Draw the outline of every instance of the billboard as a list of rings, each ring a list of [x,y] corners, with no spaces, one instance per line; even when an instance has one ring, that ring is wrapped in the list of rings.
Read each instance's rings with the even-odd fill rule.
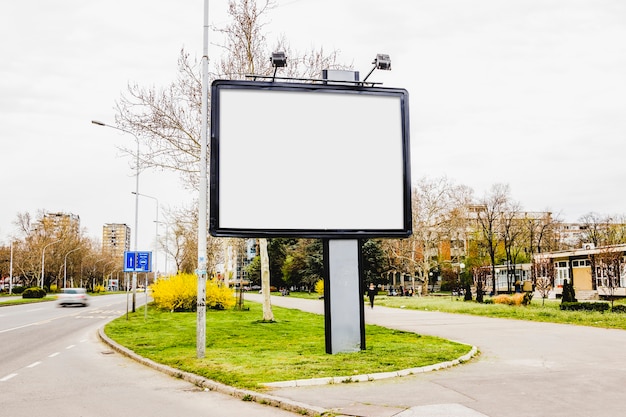
[[[409,129],[408,91],[400,89],[346,85],[311,84],[218,80],[212,83],[211,108],[210,233],[215,236],[254,237],[307,237],[330,238],[405,237],[411,234]]]

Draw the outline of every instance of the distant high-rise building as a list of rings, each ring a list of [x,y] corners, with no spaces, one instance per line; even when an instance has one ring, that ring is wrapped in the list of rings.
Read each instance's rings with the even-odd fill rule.
[[[125,251],[130,251],[130,227],[125,224],[110,223],[103,226],[102,242],[103,252],[117,257],[118,256],[122,257]]]
[[[56,213],[51,213],[49,212],[44,214],[42,219],[34,225],[34,231],[40,235],[67,236],[68,233],[78,235],[80,231],[80,216],[70,213],[64,213],[60,212]]]

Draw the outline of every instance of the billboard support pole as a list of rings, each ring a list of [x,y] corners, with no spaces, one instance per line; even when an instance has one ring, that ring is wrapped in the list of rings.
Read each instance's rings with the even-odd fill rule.
[[[358,239],[324,239],[324,279],[325,339],[326,353],[330,354],[354,352],[365,349],[364,303],[363,301],[361,243]]]

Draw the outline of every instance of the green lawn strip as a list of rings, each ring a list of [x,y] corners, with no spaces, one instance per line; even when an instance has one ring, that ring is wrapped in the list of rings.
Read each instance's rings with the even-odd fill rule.
[[[22,298],[9,300],[4,300],[0,299],[0,306],[8,306],[13,305],[30,304],[43,302],[54,301],[58,298],[54,295],[48,295],[43,298],[25,298],[27,299]]]
[[[606,312],[560,311],[560,301],[546,300],[544,306],[541,299],[533,299],[529,306],[513,306],[501,304],[484,304],[473,301],[464,302],[462,298],[437,296],[415,297],[393,297],[382,295],[376,297],[376,304],[381,306],[429,311],[435,311],[491,317],[555,323],[580,325],[607,328],[626,329],[626,314]]]
[[[151,306],[148,310],[148,319],[144,320],[143,311],[130,314],[128,322],[124,316],[109,323],[105,328],[106,334],[114,340],[141,355],[158,362],[217,381],[240,388],[261,389],[260,383],[300,379],[367,374],[419,367],[456,359],[468,353],[472,347],[443,339],[371,325],[366,326],[366,350],[354,353],[329,355],[325,353],[324,322],[323,316],[273,306],[276,322],[268,323],[260,321],[262,314],[261,305],[249,302],[250,311],[227,310],[223,311],[207,310],[206,354],[204,359],[196,359],[196,313],[174,313],[159,311]]]

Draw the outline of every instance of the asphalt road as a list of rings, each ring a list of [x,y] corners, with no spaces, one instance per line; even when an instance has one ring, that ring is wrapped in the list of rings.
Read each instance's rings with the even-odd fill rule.
[[[126,312],[126,297],[122,295],[92,297],[92,303],[87,308],[75,307],[58,308],[53,302],[5,307],[0,307],[0,416],[15,417],[52,416],[100,417],[129,416],[163,417],[180,416],[257,416],[261,417],[280,416],[294,416],[289,412],[252,402],[246,402],[224,394],[203,391],[194,385],[179,379],[173,378],[137,363],[113,351],[97,338],[97,329],[113,318],[118,317]],[[138,297],[138,309],[145,299],[141,293]]]

